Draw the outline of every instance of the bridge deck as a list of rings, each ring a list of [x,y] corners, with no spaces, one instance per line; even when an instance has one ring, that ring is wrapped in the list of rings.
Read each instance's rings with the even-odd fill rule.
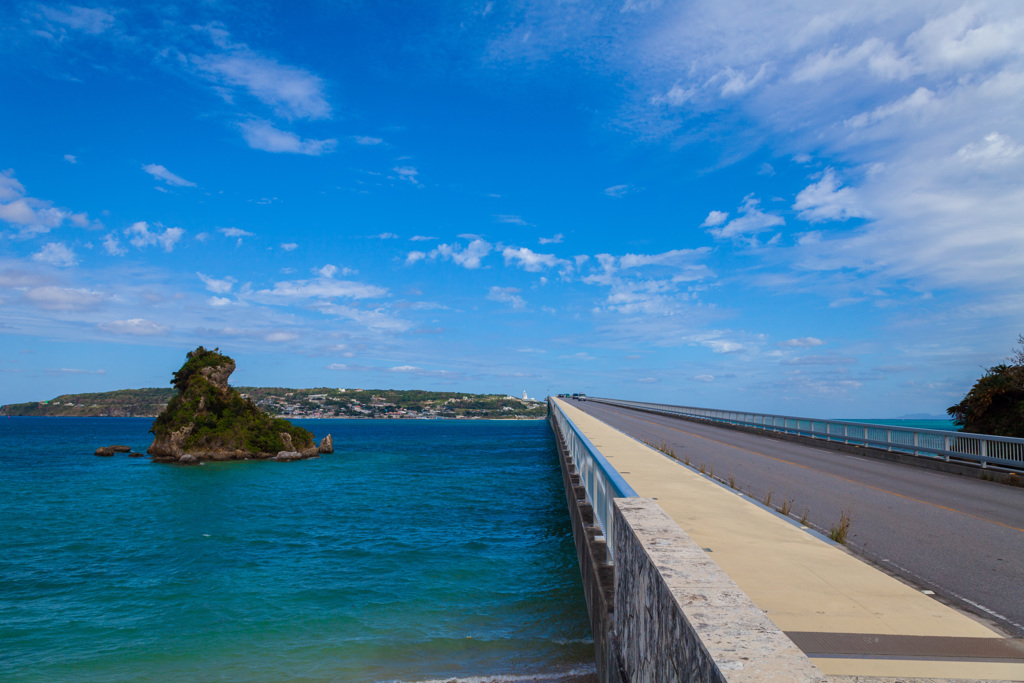
[[[696,541],[774,623],[793,638],[828,676],[904,677],[981,680],[1024,680],[1024,653],[1015,650],[1020,641],[1010,641],[986,625],[947,606],[858,559],[836,545],[669,458],[576,408],[571,402],[558,402],[640,496],[657,499],[662,508]],[[998,647],[1004,645],[999,657],[984,648]],[[950,656],[938,657],[936,651],[948,652]],[[854,634],[878,636],[858,639]]]

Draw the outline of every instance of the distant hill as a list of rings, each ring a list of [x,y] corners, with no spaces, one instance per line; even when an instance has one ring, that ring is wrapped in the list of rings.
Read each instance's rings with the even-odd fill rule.
[[[488,418],[535,418],[546,416],[546,404],[505,395],[409,390],[320,388],[305,389],[245,387],[235,388],[270,415],[294,418]],[[97,393],[62,395],[48,401],[13,404],[0,407],[0,415],[21,416],[156,417],[175,393],[173,388],[146,388]]]
[[[0,407],[0,415],[21,416],[125,417],[154,417],[161,412],[175,392],[173,388],[146,388],[142,389],[129,389],[98,393],[64,394],[47,401],[11,404]]]

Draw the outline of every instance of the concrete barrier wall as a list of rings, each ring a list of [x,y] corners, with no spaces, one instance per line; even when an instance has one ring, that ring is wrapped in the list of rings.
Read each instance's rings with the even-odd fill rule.
[[[608,561],[606,542],[599,539],[602,530],[595,524],[593,511],[572,460],[553,420],[551,425],[558,444],[560,465],[585,597],[594,641],[595,659],[600,683],[624,683],[629,680],[623,677],[618,659],[618,649],[615,639],[613,623],[614,613],[614,568]]]
[[[826,683],[826,677],[750,600],[689,536],[652,499],[615,499],[615,542],[614,638],[625,680],[635,683],[652,683],[800,681]]]

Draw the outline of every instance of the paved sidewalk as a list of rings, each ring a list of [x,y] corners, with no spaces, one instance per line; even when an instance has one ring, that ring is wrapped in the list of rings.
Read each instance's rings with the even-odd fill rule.
[[[858,676],[885,678],[913,678],[1024,681],[1024,651],[1015,649],[1021,641],[1010,641],[990,627],[943,604],[858,559],[835,544],[698,473],[575,408],[570,401],[557,400],[561,407],[641,497],[654,498],[685,532],[690,535],[774,623],[804,649],[822,671],[831,677]]]

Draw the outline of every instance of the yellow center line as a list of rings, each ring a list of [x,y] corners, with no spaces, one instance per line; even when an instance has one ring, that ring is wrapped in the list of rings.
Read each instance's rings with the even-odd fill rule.
[[[1016,531],[1024,533],[1024,528],[1019,528],[1008,524],[969,513],[960,510],[885,489],[817,469],[812,467],[723,442],[665,424],[630,415],[625,416],[654,425],[683,433],[693,437],[762,457],[799,467],[850,483],[937,508],[967,516],[983,521],[991,523]]]

